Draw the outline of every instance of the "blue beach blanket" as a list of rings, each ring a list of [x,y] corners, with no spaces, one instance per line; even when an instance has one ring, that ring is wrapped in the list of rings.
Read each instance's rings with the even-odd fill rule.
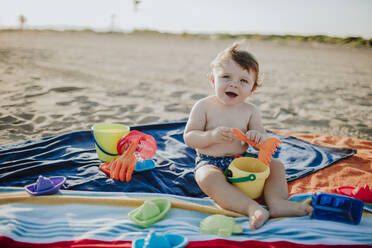
[[[21,187],[34,182],[40,174],[47,177],[64,175],[68,179],[61,189],[89,191],[124,192],[145,192],[162,193],[193,197],[205,197],[204,193],[200,190],[195,181],[193,171],[194,167],[195,151],[184,144],[183,133],[186,121],[175,121],[164,123],[132,126],[130,130],[138,130],[151,135],[155,138],[158,148],[154,158],[157,168],[150,171],[134,173],[132,180],[128,183],[113,180],[106,176],[98,167],[100,163],[96,153],[92,136],[90,131],[79,131],[42,139],[30,140],[25,142],[0,146],[0,186],[16,186]],[[291,181],[307,175],[326,167],[339,160],[353,155],[357,150],[345,148],[334,148],[311,144],[291,136],[283,136],[270,132],[271,136],[279,138],[283,143],[274,156],[282,161],[286,165],[287,180]],[[249,152],[256,153],[252,148]]]

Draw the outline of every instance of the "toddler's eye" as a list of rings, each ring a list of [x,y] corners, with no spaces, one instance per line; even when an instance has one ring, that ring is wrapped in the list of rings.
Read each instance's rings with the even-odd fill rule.
[[[244,79],[239,80],[243,83],[248,83],[248,81]]]
[[[228,75],[223,75],[222,78],[223,78],[227,79],[231,77]]]

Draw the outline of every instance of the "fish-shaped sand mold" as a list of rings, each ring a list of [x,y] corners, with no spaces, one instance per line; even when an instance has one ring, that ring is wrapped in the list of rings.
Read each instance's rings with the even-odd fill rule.
[[[216,215],[211,215],[207,217],[200,222],[200,232],[204,234],[215,234],[221,236],[230,236],[233,234],[238,234],[243,232],[243,231],[242,227],[238,224],[236,222],[234,218],[223,215],[215,214]]]

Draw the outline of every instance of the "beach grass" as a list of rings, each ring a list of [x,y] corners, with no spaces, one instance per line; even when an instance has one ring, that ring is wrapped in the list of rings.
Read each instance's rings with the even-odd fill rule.
[[[266,40],[289,41],[312,42],[324,43],[333,44],[342,44],[349,45],[355,47],[372,47],[372,39],[365,39],[361,37],[357,36],[351,36],[343,38],[339,37],[335,37],[323,35],[312,35],[308,36],[300,35],[288,35],[264,34],[230,34],[226,33],[206,34],[193,34],[185,32],[180,34],[164,33],[152,30],[134,30],[133,33],[142,33],[157,34],[176,35],[180,35],[184,37],[190,36],[207,37],[215,37],[219,39],[247,39]]]
[[[309,43],[313,42],[318,43],[333,44],[346,45],[354,47],[372,47],[372,39],[366,39],[362,37],[358,36],[338,37],[329,36],[325,35],[292,35],[288,34],[284,35],[270,34],[240,34],[218,33],[205,34],[199,33],[187,33],[189,32],[176,33],[162,32],[154,30],[146,29],[136,29],[130,32],[120,31],[122,30],[96,31],[88,28],[78,29],[63,29],[59,30],[47,29],[30,29],[25,28],[24,30],[36,31],[77,32],[90,32],[95,33],[124,35],[129,34],[145,34],[158,35],[171,36],[194,37],[203,38],[226,39],[249,39],[275,41],[293,41]],[[13,28],[1,29],[0,27],[0,31],[22,31],[19,29]]]
[[[217,37],[221,39],[251,39],[266,40],[289,41],[312,42],[324,43],[333,44],[344,44],[349,45],[355,47],[372,47],[372,39],[365,39],[361,37],[354,37],[354,36],[342,38],[338,37],[332,37],[324,35],[313,35],[309,36],[297,35],[273,35],[251,34],[243,34],[235,35],[224,33],[220,34],[217,34]]]

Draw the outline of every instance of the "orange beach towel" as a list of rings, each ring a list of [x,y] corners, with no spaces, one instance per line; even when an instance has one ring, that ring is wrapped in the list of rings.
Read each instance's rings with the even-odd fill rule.
[[[337,187],[344,186],[353,186],[355,187],[367,184],[372,188],[372,141],[363,140],[340,136],[336,136],[321,134],[309,134],[289,132],[279,131],[275,130],[276,133],[283,135],[290,135],[314,144],[336,147],[346,147],[356,149],[357,153],[346,159],[341,160],[330,166],[314,173],[299,179],[292,181],[288,183],[289,191],[289,195],[300,193],[320,191],[325,192],[333,192]]]

